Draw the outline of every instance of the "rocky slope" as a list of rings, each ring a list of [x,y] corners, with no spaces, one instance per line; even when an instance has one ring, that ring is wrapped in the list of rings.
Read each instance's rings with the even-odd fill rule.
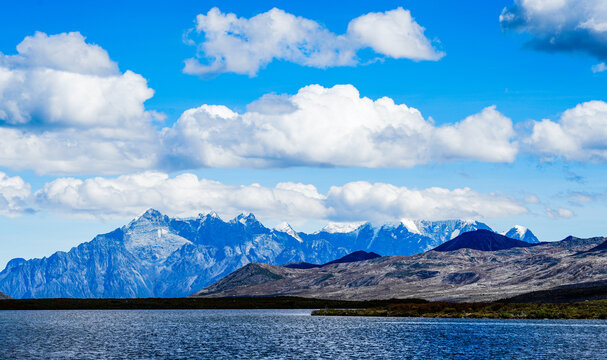
[[[189,295],[251,262],[260,262],[278,265],[296,262],[322,264],[358,250],[372,251],[382,255],[410,255],[428,250],[462,233],[478,229],[490,229],[484,223],[458,220],[430,222],[405,220],[398,224],[375,227],[369,224],[332,224],[314,234],[298,233],[285,223],[274,229],[267,228],[251,215],[241,215],[226,222],[212,212],[188,219],[171,218],[151,209],[127,225],[106,234],[96,236],[92,241],[83,243],[67,252],[59,252],[41,259],[12,259],[0,274],[0,290],[15,298],[46,298],[61,297],[74,298],[117,297],[180,297]]]
[[[1,292],[0,293],[0,300],[5,299],[10,299],[10,297],[5,294]]]
[[[265,264],[250,264],[194,295],[208,297],[290,295],[331,299],[357,299],[422,298],[428,300],[467,301],[485,301],[496,300],[534,291],[550,289],[555,287],[586,282],[607,280],[607,252],[600,250],[588,251],[607,240],[603,238],[583,239],[570,237],[558,242],[511,248],[497,251],[486,251],[463,248],[451,251],[431,251],[406,257],[400,256],[386,256],[365,261],[332,265],[309,269],[293,269]],[[477,236],[477,241],[491,243],[491,236]]]

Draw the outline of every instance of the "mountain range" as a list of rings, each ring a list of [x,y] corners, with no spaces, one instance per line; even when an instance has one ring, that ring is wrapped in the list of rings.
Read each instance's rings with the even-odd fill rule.
[[[400,298],[420,298],[432,301],[492,301],[538,291],[580,287],[594,283],[604,284],[607,280],[607,238],[582,239],[569,237],[561,241],[530,244],[484,230],[478,230],[462,234],[433,250],[410,256],[387,256],[354,262],[340,263],[305,269],[299,269],[255,263],[247,265],[194,295],[202,297],[249,296],[296,296],[327,299],[358,300]]]
[[[457,220],[445,221],[420,221],[404,220],[397,224],[389,224],[377,227],[370,224],[331,224],[319,231],[311,234],[295,231],[286,223],[274,229],[267,228],[252,215],[242,214],[226,222],[214,213],[202,214],[194,218],[172,218],[151,209],[126,225],[106,234],[102,234],[65,252],[59,251],[48,257],[28,260],[18,258],[11,260],[0,274],[0,290],[14,298],[121,298],[144,297],[183,297],[198,291],[249,263],[256,262],[278,265],[288,263],[306,262],[314,264],[322,264],[359,250],[371,251],[383,255],[411,255],[431,249],[463,233],[479,229],[492,230],[482,222]],[[520,237],[516,231],[513,236]]]

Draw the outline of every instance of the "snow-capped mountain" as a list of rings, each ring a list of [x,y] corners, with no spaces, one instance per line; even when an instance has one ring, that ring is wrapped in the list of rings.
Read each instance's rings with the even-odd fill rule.
[[[374,227],[370,223],[329,226],[313,234],[297,233],[287,224],[282,224],[273,229],[267,228],[252,215],[242,214],[226,222],[214,213],[202,214],[195,218],[184,219],[172,218],[151,209],[127,225],[106,234],[96,236],[93,240],[83,243],[67,252],[59,252],[41,259],[12,259],[0,274],[0,290],[13,298],[71,297],[180,297],[190,295],[250,262],[280,264],[298,262],[325,263],[358,250],[372,251],[382,255],[409,255],[429,250],[467,231],[490,228],[483,223],[457,220],[447,221],[422,221],[404,220],[397,224]]]
[[[539,243],[538,239],[530,230],[523,226],[519,225],[515,225],[515,226],[505,233],[503,235],[510,238],[524,241],[530,243]]]

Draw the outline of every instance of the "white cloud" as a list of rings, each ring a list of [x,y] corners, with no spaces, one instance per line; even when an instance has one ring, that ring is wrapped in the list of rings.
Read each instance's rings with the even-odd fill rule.
[[[136,169],[147,169],[157,165],[156,146],[150,139],[157,137],[151,130],[141,129],[140,134],[136,132],[121,134],[124,129],[66,129],[58,131],[31,132],[13,128],[6,128],[0,127],[0,165],[19,170],[32,170],[41,174],[113,174]]]
[[[572,210],[564,208],[553,209],[549,207],[546,208],[546,213],[548,217],[555,219],[562,218],[571,218],[576,215],[575,214]]]
[[[605,72],[603,71],[607,70],[607,65],[603,62],[592,66],[592,70],[594,73]]]
[[[163,130],[164,147],[169,153],[170,162],[185,164],[190,167],[255,167],[308,165],[313,166],[410,167],[419,164],[461,159],[500,162],[514,162],[518,145],[510,140],[514,135],[511,121],[491,107],[458,123],[437,127],[425,120],[417,109],[394,103],[392,99],[385,97],[374,101],[360,95],[357,89],[350,85],[339,85],[328,89],[316,84],[302,88],[296,95],[288,97],[263,97],[241,115],[223,106],[205,105],[185,112],[172,128]]]
[[[382,222],[404,218],[440,219],[461,218],[495,218],[524,213],[526,209],[517,200],[498,194],[482,194],[467,188],[450,190],[442,188],[431,188],[419,190],[382,183],[354,182],[332,187],[327,194],[321,194],[313,185],[296,183],[280,183],[273,187],[266,187],[255,184],[238,186],[226,185],[215,181],[200,179],[192,174],[184,174],[171,178],[165,173],[147,172],[113,178],[91,178],[84,180],[72,178],[60,178],[48,183],[35,194],[37,206],[44,210],[68,214],[102,218],[128,216],[134,216],[151,207],[174,215],[191,216],[201,211],[215,210],[224,217],[231,217],[241,212],[252,212],[263,220],[294,220],[373,221]]]
[[[173,214],[188,216],[194,215],[201,211],[214,210],[223,215],[233,216],[243,211],[253,212],[262,217],[275,217],[281,214],[287,219],[311,217],[323,217],[325,212],[320,195],[313,186],[293,183],[281,183],[272,189],[254,184],[246,186],[232,186],[209,180],[199,179],[194,174],[184,174],[171,178],[166,173],[146,172],[132,175],[126,175],[115,178],[103,178],[99,177],[83,180],[72,178],[60,178],[46,184],[36,195],[38,204],[42,207],[71,214],[99,217],[133,216],[151,207]]]
[[[540,203],[540,202],[539,198],[535,195],[531,194],[525,198],[525,202],[529,203],[530,204],[536,204]]]
[[[505,196],[497,194],[482,194],[467,188],[456,189],[452,190],[436,187],[419,190],[382,183],[352,182],[338,187],[331,187],[327,196],[327,204],[331,210],[333,218],[339,220],[352,221],[366,219],[395,219],[406,218],[435,220],[459,218],[469,219],[488,218],[496,218],[525,213],[526,209],[517,201]]]
[[[500,17],[500,23],[504,29],[510,29],[531,34],[532,38],[528,44],[536,49],[546,51],[583,51],[602,59],[607,59],[607,3],[603,0],[515,0],[515,4],[509,8],[505,8]]]
[[[41,173],[114,173],[124,170],[147,168],[154,164],[154,155],[149,154],[158,134],[150,125],[156,114],[145,110],[143,103],[153,95],[153,90],[147,87],[147,82],[143,77],[130,71],[122,73],[101,47],[86,43],[84,37],[78,33],[65,33],[51,36],[38,32],[33,36],[27,37],[17,47],[18,55],[0,55],[0,141],[3,145],[0,149],[0,165],[18,169],[32,169]]]
[[[443,52],[436,51],[429,40],[425,37],[424,33],[425,29],[415,22],[409,10],[405,10],[400,7],[391,11],[372,13],[367,14],[354,19],[349,23],[347,36],[357,43],[362,47],[367,46],[371,48],[376,52],[397,59],[404,58],[416,60],[437,60],[444,56]]]
[[[78,33],[61,34],[49,36],[38,32],[32,37],[27,37],[17,47],[19,54],[11,56],[0,55],[0,120],[13,125],[30,124],[34,125],[45,124],[49,125],[97,127],[140,126],[150,119],[146,113],[142,103],[153,96],[153,90],[147,87],[147,82],[143,77],[130,71],[123,74],[119,72],[116,64],[110,60],[108,54],[98,46],[85,43],[84,37]]]
[[[315,21],[293,15],[276,8],[248,19],[239,17],[232,13],[224,14],[217,8],[213,8],[206,14],[197,15],[195,31],[199,34],[204,34],[204,39],[197,45],[199,56],[185,61],[184,73],[200,75],[230,72],[253,76],[262,68],[275,59],[288,61],[307,66],[323,68],[334,66],[354,65],[358,64],[357,51],[363,48],[369,47],[379,54],[394,58],[406,58],[416,60],[439,60],[445,53],[436,51],[429,40],[424,36],[424,28],[416,23],[408,10],[400,8],[382,13],[370,13],[350,21],[346,35],[335,35]],[[189,38],[188,43],[195,42]]]
[[[600,199],[604,199],[607,194],[607,193],[598,193],[578,192],[570,192],[568,195],[569,199],[575,202],[582,203],[586,203],[595,201]]]
[[[31,185],[27,183],[19,176],[11,177],[0,171],[0,214],[8,216],[15,216],[25,212],[31,211],[29,205],[31,194]]]
[[[107,76],[119,75],[120,72],[116,63],[112,61],[106,51],[102,48],[93,44],[87,44],[84,37],[79,32],[65,33],[50,36],[41,32],[36,32],[34,36],[27,36],[17,47],[18,55],[10,57],[8,60],[15,65],[21,65],[27,68],[36,67],[64,71],[70,73],[77,73],[90,75]]]
[[[578,161],[598,161],[602,162],[607,160],[607,103],[600,101],[591,101],[578,105],[574,108],[565,111],[558,122],[546,119],[533,123],[532,134],[525,141],[530,152],[543,156],[545,160],[553,160],[559,158]]]

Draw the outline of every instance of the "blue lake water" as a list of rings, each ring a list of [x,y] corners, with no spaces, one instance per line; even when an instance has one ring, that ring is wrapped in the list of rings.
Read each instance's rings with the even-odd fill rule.
[[[404,359],[605,359],[607,355],[607,321],[573,320],[558,321],[548,320],[480,320],[326,317],[311,317],[308,310],[136,310],[105,311],[0,311],[0,359],[151,359],[156,358],[179,359]]]

